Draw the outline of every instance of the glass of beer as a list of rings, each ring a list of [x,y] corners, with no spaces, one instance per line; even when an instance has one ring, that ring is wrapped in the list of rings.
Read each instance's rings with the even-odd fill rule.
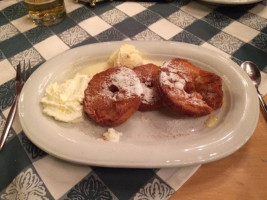
[[[25,5],[28,11],[29,15],[33,22],[35,24],[39,26],[50,26],[56,24],[60,22],[65,18],[66,14],[64,0],[24,0]]]

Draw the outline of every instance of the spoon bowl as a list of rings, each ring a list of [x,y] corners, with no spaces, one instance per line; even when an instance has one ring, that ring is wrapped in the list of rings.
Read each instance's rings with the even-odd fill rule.
[[[252,81],[255,86],[258,87],[260,85],[261,81],[261,76],[260,71],[256,64],[250,61],[246,61],[241,64],[241,68],[246,72]]]

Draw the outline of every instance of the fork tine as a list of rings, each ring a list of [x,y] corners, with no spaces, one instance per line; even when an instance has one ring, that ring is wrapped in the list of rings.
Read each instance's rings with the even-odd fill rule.
[[[26,79],[26,64],[24,59],[23,64],[22,75],[23,77],[22,78],[24,82]]]
[[[32,72],[31,64],[30,63],[30,59],[28,62],[28,68],[27,73],[28,71],[27,78],[28,79]]]
[[[21,73],[21,66],[20,61],[18,65],[17,64],[16,75],[16,81],[21,81],[22,80]]]

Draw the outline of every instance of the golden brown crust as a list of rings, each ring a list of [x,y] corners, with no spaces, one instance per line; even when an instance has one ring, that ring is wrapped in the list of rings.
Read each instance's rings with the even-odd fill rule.
[[[139,78],[143,87],[144,92],[141,98],[141,103],[138,110],[142,111],[146,111],[155,110],[161,107],[162,107],[162,102],[158,87],[159,85],[159,66],[150,63],[144,65],[138,66],[133,69]]]
[[[94,76],[90,81],[86,90],[85,91],[84,106],[84,110],[87,115],[95,121],[100,124],[106,126],[116,126],[126,121],[132,114],[136,112],[141,102],[140,96],[143,91],[139,89],[142,89],[140,81],[136,75],[131,69],[123,67],[115,67],[99,73]]]
[[[166,62],[165,62],[160,71],[159,79],[160,81],[159,88],[162,95],[163,102],[165,106],[169,108],[172,112],[182,114],[182,115],[197,116],[207,115],[215,109],[221,107],[223,98],[222,81],[220,77],[213,73],[202,70],[186,60],[184,59],[176,58]]]
[[[213,108],[213,110],[217,109],[221,107],[223,102],[223,98],[222,81],[220,77],[215,74],[205,71],[200,71],[200,72],[199,76],[195,79],[195,87],[196,91],[202,95],[203,99],[209,106]]]

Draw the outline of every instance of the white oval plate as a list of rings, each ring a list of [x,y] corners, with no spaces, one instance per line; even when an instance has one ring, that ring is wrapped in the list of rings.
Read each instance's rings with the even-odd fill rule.
[[[51,82],[64,80],[72,76],[86,66],[94,67],[94,63],[107,60],[108,56],[126,42],[117,42],[101,43],[83,46],[70,50],[46,62],[35,71],[25,84],[19,100],[19,116],[22,127],[29,139],[36,145],[48,153],[65,160],[78,163],[100,166],[148,168],[161,167],[182,166],[213,161],[224,157],[236,151],[250,138],[257,124],[259,113],[259,106],[256,91],[248,77],[233,61],[205,48],[193,45],[175,42],[143,41],[126,41],[145,53],[147,59],[163,62],[174,57],[179,57],[187,59],[202,68],[216,73],[223,78],[224,102],[222,107],[212,114],[218,118],[218,126],[208,129],[204,124],[209,116],[197,118],[190,118],[173,116],[166,109],[150,112],[137,112],[126,122],[115,129],[123,134],[119,143],[100,141],[97,138],[108,129],[97,125],[88,119],[79,124],[72,124],[60,123],[43,114],[40,100],[44,94],[45,87]]]

